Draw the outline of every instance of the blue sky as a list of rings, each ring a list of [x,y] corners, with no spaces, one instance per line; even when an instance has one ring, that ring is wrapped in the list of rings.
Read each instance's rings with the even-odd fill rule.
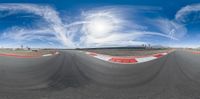
[[[165,0],[155,0],[151,1],[147,0],[58,0],[60,1],[52,0],[34,0],[27,2],[27,0],[1,0],[0,7],[0,46],[5,47],[18,47],[21,45],[32,47],[53,48],[76,48],[78,47],[83,48],[87,47],[130,46],[145,44],[168,46],[175,47],[200,47],[200,1],[196,0],[173,0],[169,1]]]

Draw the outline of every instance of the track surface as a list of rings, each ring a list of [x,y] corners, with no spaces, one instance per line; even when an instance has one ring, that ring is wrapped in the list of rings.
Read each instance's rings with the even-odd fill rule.
[[[0,99],[200,99],[200,55],[196,55],[189,52],[183,51],[176,51],[169,54],[159,59],[139,64],[131,64],[127,65],[110,63],[100,60],[91,57],[86,55],[81,52],[75,51],[61,51],[61,54],[59,55],[49,57],[35,58],[24,59],[22,58],[0,57]]]

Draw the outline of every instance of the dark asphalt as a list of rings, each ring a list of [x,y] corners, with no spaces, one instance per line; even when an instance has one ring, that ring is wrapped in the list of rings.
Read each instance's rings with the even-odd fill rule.
[[[171,53],[159,59],[139,64],[131,64],[127,65],[110,63],[100,60],[94,58],[86,55],[81,52],[69,50],[67,51],[61,51],[60,55],[50,57],[34,58],[23,59],[19,58],[4,57],[0,57],[0,99],[200,99],[200,55],[196,55],[189,52],[179,50]]]

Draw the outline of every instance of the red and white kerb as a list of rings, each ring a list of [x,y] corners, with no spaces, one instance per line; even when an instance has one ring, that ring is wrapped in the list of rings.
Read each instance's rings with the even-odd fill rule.
[[[143,56],[131,56],[125,57],[121,56],[123,57],[117,56],[113,56],[101,54],[99,54],[92,52],[86,52],[86,54],[96,58],[99,59],[110,62],[115,63],[130,64],[140,63],[149,61],[159,58],[168,54],[169,52],[160,53],[151,55]]]

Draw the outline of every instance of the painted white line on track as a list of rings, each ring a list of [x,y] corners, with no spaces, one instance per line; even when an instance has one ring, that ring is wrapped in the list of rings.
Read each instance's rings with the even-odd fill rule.
[[[102,60],[108,61],[112,58],[111,57],[104,55],[96,55],[98,56],[93,56],[95,57]]]
[[[136,59],[138,63],[150,61],[158,58],[156,57],[150,56],[148,57],[136,58],[134,59]]]
[[[52,56],[52,54],[43,54],[45,55],[41,55],[44,56]]]
[[[57,55],[60,53],[58,52],[53,53],[56,55]]]

